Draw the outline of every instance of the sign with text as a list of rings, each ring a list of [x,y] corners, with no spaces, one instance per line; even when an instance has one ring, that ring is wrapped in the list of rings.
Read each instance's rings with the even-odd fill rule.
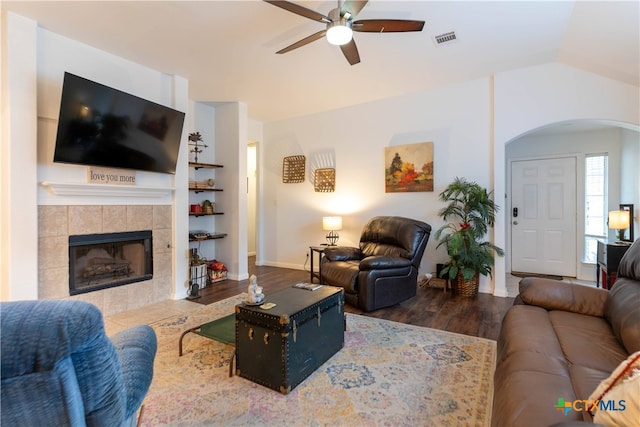
[[[136,171],[132,170],[127,170],[96,167],[87,167],[87,182],[94,184],[130,185],[136,185]]]

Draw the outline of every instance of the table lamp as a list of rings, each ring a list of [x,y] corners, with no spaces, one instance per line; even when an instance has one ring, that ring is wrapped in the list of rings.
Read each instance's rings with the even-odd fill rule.
[[[609,211],[609,228],[617,230],[617,235],[618,241],[624,240],[625,230],[630,227],[630,215],[629,211],[620,210],[618,211]]]
[[[339,236],[336,231],[342,229],[342,217],[338,216],[328,216],[322,218],[322,225],[324,230],[329,232],[326,236],[327,241],[330,246],[335,246],[338,240]]]

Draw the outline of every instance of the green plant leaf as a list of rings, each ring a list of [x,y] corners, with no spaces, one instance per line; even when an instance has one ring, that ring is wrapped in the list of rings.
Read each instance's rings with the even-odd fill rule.
[[[498,207],[491,198],[491,193],[474,182],[470,182],[463,178],[456,177],[454,181],[439,195],[439,200],[448,204],[437,212],[447,223],[436,231],[435,237],[438,241],[437,248],[446,247],[450,260],[445,268],[450,277],[456,277],[458,272],[462,272],[464,279],[469,280],[477,273],[485,275],[491,275],[491,268],[495,261],[494,254],[504,256],[504,251],[500,248],[487,241],[481,241],[495,221],[495,217]]]

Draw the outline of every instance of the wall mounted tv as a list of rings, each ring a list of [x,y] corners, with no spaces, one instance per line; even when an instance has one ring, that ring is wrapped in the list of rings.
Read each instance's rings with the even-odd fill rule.
[[[141,170],[174,174],[176,166],[184,121],[184,113],[69,73],[65,73],[62,94],[54,158],[54,162]]]

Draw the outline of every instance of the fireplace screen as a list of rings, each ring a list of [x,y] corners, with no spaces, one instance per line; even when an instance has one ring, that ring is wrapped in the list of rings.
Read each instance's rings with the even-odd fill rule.
[[[142,231],[115,233],[69,236],[69,279],[70,295],[74,295],[151,279],[153,275],[152,244],[152,234],[150,230]]]

